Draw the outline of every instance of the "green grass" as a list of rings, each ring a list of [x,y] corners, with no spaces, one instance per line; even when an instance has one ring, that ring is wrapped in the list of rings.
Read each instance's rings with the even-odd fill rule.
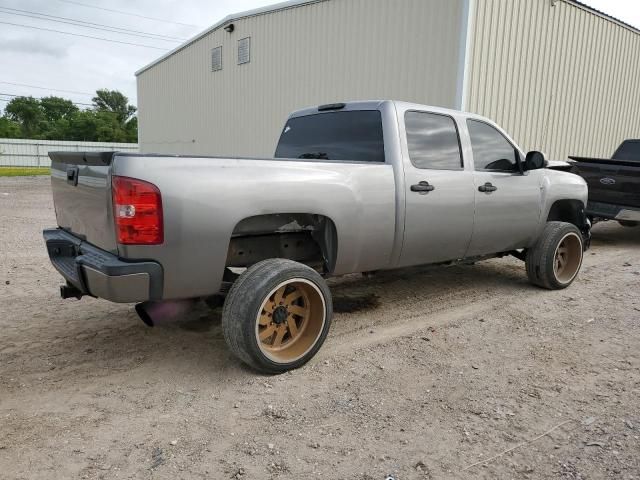
[[[0,167],[0,177],[30,176],[37,175],[50,175],[50,168],[40,167]]]

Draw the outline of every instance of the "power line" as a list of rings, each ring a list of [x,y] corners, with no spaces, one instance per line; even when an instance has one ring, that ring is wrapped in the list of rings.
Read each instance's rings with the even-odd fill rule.
[[[37,86],[26,84],[12,82],[0,81],[0,84],[5,84],[14,86],[18,86],[38,89],[52,91],[67,93],[86,95],[95,95],[95,93],[84,92],[60,89]]]
[[[176,42],[188,40],[185,38],[174,37],[146,32],[117,27],[79,20],[66,17],[62,17],[46,14],[4,7],[0,6],[0,10],[3,13],[19,16],[54,22],[73,25],[85,28],[88,28],[139,37],[165,41]]]
[[[97,6],[83,3],[71,0],[57,0],[64,3],[77,5],[85,7],[121,14],[145,19],[154,21],[167,23],[196,28],[202,28],[197,25],[189,24],[167,20],[145,16],[133,13],[112,9]]]
[[[0,21],[0,24],[4,24],[8,25],[34,29],[38,30],[51,32],[74,36],[87,38],[104,41],[108,42],[141,47],[165,51],[167,50],[164,48],[147,45],[140,44],[129,42],[121,41],[81,34],[62,31],[40,27],[33,26],[8,22]]]
[[[9,97],[12,99],[17,98],[26,98],[30,96],[25,95],[18,95],[6,93],[0,93],[0,96]],[[90,104],[78,102],[70,102],[75,105],[88,106],[95,106],[92,104]],[[31,97],[41,100],[43,98],[35,97]]]
[[[93,105],[92,105],[81,103],[72,102],[73,105],[81,107],[93,107]],[[14,99],[10,99],[0,98],[0,102],[9,103]]]
[[[72,102],[73,105],[79,107],[83,108],[86,107],[93,107],[93,105],[86,104],[80,103]],[[11,103],[11,101],[14,99],[4,99],[0,98],[0,102]]]
[[[10,10],[3,13],[25,16],[31,18],[36,18],[44,20],[57,21],[64,23],[72,22],[73,25],[78,24],[78,26],[94,26],[98,29],[106,28],[111,30],[115,30],[129,35],[129,33],[147,37],[156,37],[159,39],[165,39],[173,41],[186,41],[186,38],[141,31],[120,27],[75,19],[67,17],[63,17],[37,12],[23,10],[0,6],[0,10]]]
[[[42,20],[71,25],[83,28],[86,28],[120,34],[138,37],[148,39],[165,41],[172,42],[177,42],[177,40],[172,40],[160,38],[151,37],[147,35],[134,33],[127,33],[112,29],[108,27],[106,28],[96,27],[88,25],[83,25],[73,20],[69,21],[61,20],[57,20],[46,18],[39,16],[41,14],[32,15],[19,13],[9,12],[3,12],[0,9],[0,12],[9,14],[13,15],[20,16]]]

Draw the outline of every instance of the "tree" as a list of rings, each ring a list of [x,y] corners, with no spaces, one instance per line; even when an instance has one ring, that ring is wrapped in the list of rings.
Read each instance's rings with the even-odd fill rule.
[[[79,111],[78,107],[70,100],[64,99],[59,97],[51,96],[40,99],[40,104],[46,119],[50,122],[55,122],[63,118],[67,118]]]
[[[3,116],[4,117],[0,117],[0,138],[21,138],[21,131],[20,124]]]
[[[10,101],[5,110],[5,115],[0,118],[0,137],[11,138],[109,142],[137,142],[137,120],[135,116],[136,108],[128,103],[128,98],[118,91],[98,90],[93,100],[95,108],[81,110],[70,100],[53,96],[38,99],[31,97],[17,97]]]
[[[127,135],[118,115],[112,112],[100,111],[94,112],[96,125],[95,134],[96,136],[94,141],[103,142],[127,142]]]
[[[105,111],[115,113],[120,123],[123,125],[136,113],[136,107],[128,104],[128,98],[118,91],[104,89],[96,90],[96,95],[92,100],[97,111]]]
[[[22,133],[25,138],[40,138],[40,134],[46,120],[39,100],[32,97],[15,97],[7,105],[5,109],[6,118],[20,124]]]
[[[111,142],[128,142],[129,140],[127,133],[119,121],[118,117],[113,112],[89,110],[85,110],[77,113],[70,119],[67,131],[67,139],[71,140],[80,141]]]
[[[125,124],[126,142],[133,143],[138,143],[138,118],[134,116]]]

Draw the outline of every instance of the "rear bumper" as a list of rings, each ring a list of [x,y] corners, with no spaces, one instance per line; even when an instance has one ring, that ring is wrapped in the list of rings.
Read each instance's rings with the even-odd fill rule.
[[[163,270],[159,263],[146,261],[142,262],[127,262],[120,260],[117,256],[96,247],[61,229],[52,229],[43,231],[43,234],[51,262],[68,284],[78,290],[79,295],[88,295],[119,303],[129,303],[149,301],[158,301],[162,299],[163,283]]]
[[[640,221],[640,209],[624,208],[620,212],[616,217],[616,220],[629,221]]]
[[[640,221],[640,208],[627,207],[618,205],[595,202],[589,202],[587,208],[587,214],[590,216],[600,218],[627,221]]]

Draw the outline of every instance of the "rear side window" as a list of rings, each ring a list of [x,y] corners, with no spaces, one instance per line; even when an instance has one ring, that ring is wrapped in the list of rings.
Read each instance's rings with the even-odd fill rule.
[[[618,149],[615,153],[613,157],[614,160],[627,160],[636,161],[640,162],[640,140],[635,140],[631,141],[625,141]]]
[[[476,170],[481,170],[511,172],[518,170],[517,159],[517,152],[515,148],[500,132],[490,125],[481,121],[469,120],[467,122],[471,141],[475,167]]]
[[[381,112],[377,111],[343,111],[318,114],[294,118],[288,120],[283,131],[275,154],[275,158],[285,158],[376,162],[383,163],[385,159]]]
[[[411,162],[416,168],[425,169],[461,169],[463,165],[457,128],[453,119],[444,115],[422,112],[410,112],[405,113],[405,124],[409,154]]]

